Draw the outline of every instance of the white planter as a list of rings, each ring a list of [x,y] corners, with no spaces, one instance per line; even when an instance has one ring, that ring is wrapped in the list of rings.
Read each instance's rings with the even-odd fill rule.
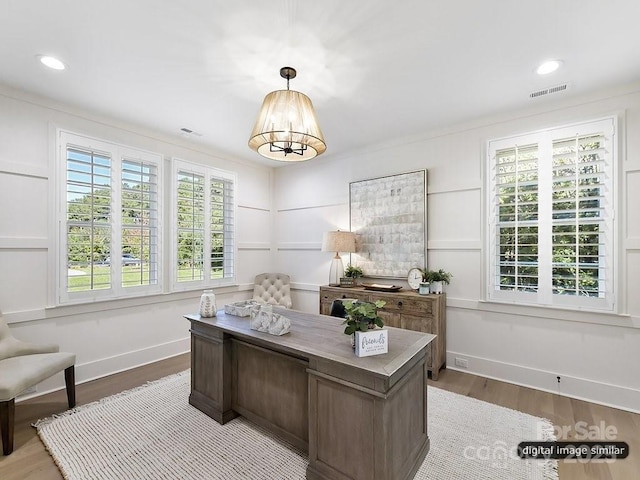
[[[439,281],[435,282],[433,281],[429,283],[430,292],[436,294],[444,293],[443,292],[443,282]]]

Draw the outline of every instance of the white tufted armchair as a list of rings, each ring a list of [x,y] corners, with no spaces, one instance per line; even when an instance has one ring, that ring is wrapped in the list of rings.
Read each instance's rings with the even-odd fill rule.
[[[253,299],[259,302],[282,306],[288,308],[292,308],[292,302],[290,292],[290,276],[282,273],[263,273],[255,276]]]
[[[9,455],[13,450],[13,443],[15,408],[15,397],[30,387],[35,385],[59,372],[64,370],[68,404],[70,409],[75,406],[75,353],[58,352],[58,346],[53,344],[45,345],[37,345],[24,342],[13,337],[7,324],[0,312],[0,426],[3,448],[3,455]]]

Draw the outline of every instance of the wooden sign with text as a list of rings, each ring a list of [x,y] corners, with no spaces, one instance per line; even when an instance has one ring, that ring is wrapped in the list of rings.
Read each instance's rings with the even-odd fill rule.
[[[355,334],[355,352],[358,357],[363,357],[388,353],[388,330],[381,330],[373,330],[365,332],[357,331]]]

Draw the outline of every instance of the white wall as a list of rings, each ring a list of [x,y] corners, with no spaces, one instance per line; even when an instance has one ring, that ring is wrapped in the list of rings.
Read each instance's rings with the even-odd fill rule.
[[[172,294],[73,307],[52,307],[49,300],[52,286],[50,221],[52,212],[49,195],[53,156],[53,133],[57,127],[164,154],[166,160],[174,156],[238,172],[238,287],[217,289],[220,304],[250,297],[254,274],[275,269],[292,274],[295,308],[318,312],[318,286],[327,282],[332,253],[320,252],[323,231],[349,227],[348,182],[424,168],[428,169],[428,260],[430,267],[445,268],[455,275],[447,291],[447,366],[452,369],[456,357],[468,359],[470,372],[640,411],[640,298],[636,286],[640,284],[640,169],[640,122],[640,85],[633,85],[576,100],[551,100],[525,111],[483,119],[468,124],[348,154],[331,153],[330,138],[328,153],[310,162],[273,169],[252,165],[205,149],[180,138],[163,137],[151,131],[93,115],[0,86],[0,308],[16,336],[27,341],[57,342],[63,350],[77,352],[77,380],[83,381],[189,350],[188,326],[182,315],[197,308],[200,291]],[[618,256],[620,315],[606,315],[535,308],[511,307],[483,302],[483,187],[484,153],[487,139],[613,114],[620,115],[621,144],[618,181],[621,206],[617,213],[621,243]],[[38,386],[38,393],[64,385],[61,375]]]
[[[428,263],[430,268],[443,268],[453,273],[453,281],[447,288],[447,365],[455,368],[455,357],[468,360],[469,372],[585,399],[640,411],[640,298],[637,287],[640,283],[640,134],[640,83],[574,100],[546,99],[536,103],[531,109],[474,121],[460,126],[348,154],[331,154],[331,139],[327,139],[329,152],[316,160],[276,170],[274,207],[276,211],[277,264],[282,271],[290,272],[296,283],[295,304],[308,311],[318,311],[317,285],[326,283],[332,254],[319,251],[323,231],[349,228],[348,182],[426,168],[428,172]],[[552,310],[541,307],[512,307],[484,302],[484,177],[486,141],[492,139],[613,114],[619,117],[620,148],[618,186],[620,201],[617,217],[620,245],[618,253],[620,316]]]
[[[190,143],[178,136],[171,138],[113,120],[97,116],[0,86],[0,309],[9,323],[15,336],[26,341],[59,343],[61,350],[75,352],[77,356],[76,378],[80,382],[190,350],[188,323],[181,315],[197,311],[201,290],[78,306],[57,307],[53,305],[54,282],[51,222],[54,211],[51,195],[54,163],[54,133],[59,128],[159,153],[164,156],[166,167],[173,156],[236,172],[238,180],[237,238],[239,247],[238,260],[238,286],[216,289],[219,305],[250,297],[255,274],[272,269],[274,257],[272,250],[272,219],[271,198],[273,169],[232,159]],[[61,374],[38,386],[38,394],[64,384]]]

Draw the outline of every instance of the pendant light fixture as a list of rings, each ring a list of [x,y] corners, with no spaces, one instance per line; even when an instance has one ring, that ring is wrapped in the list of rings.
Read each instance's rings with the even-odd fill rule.
[[[287,89],[271,92],[265,98],[249,140],[249,146],[263,156],[270,159],[291,162],[308,160],[323,153],[326,149],[324,138],[317,121],[316,115],[311,100],[305,94],[289,89],[289,81],[296,77],[297,71],[291,67],[282,67],[279,74],[287,80]]]

